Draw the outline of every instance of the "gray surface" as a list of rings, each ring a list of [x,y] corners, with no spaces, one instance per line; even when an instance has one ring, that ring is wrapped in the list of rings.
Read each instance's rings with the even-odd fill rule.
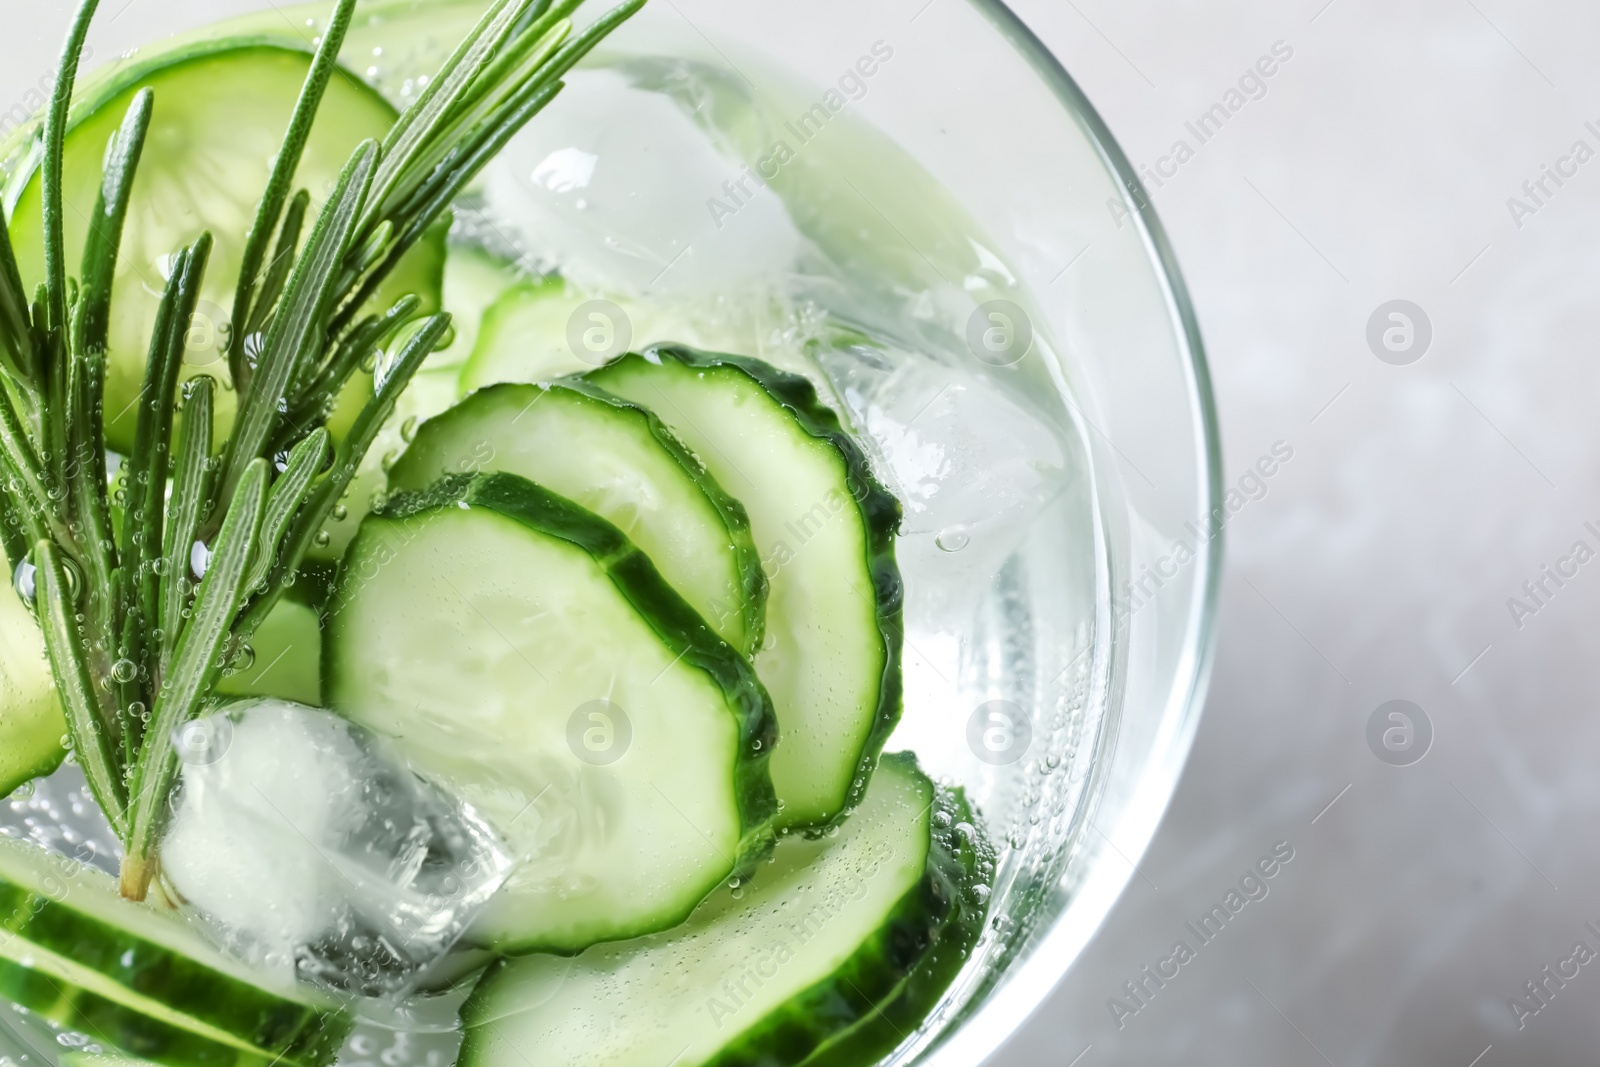
[[[1218,669],[1191,763],[1160,834],[1110,921],[1049,1003],[1000,1058],[1006,1064],[1442,1064],[1589,1064],[1600,1041],[1600,961],[1587,965],[1520,1031],[1507,1001],[1581,939],[1600,951],[1600,850],[1589,839],[1600,797],[1595,673],[1583,653],[1600,635],[1600,559],[1589,564],[1518,630],[1505,602],[1580,539],[1600,551],[1593,422],[1597,270],[1588,266],[1600,218],[1600,159],[1591,162],[1519,229],[1505,201],[1580,138],[1600,150],[1583,120],[1600,117],[1600,81],[1592,59],[1600,9],[1573,1],[1523,6],[1504,0],[1333,1],[1017,0],[1016,6],[1080,81],[1136,163],[1153,163],[1256,59],[1284,40],[1295,55],[1156,195],[1200,310],[1222,409],[1227,473],[1235,482],[1280,440],[1295,454],[1231,523]],[[1119,1031],[1106,1001],[1190,934],[1186,929],[1279,840],[1296,854],[1251,902]],[[1437,733],[1426,759],[1403,769],[1379,762],[1364,740],[1368,716],[1396,697],[1420,704]],[[1425,308],[1435,335],[1426,357],[1409,367],[1381,363],[1364,339],[1371,312],[1398,297]],[[58,28],[0,36],[0,114],[53,64]],[[196,1],[135,0],[141,14],[96,31],[108,51],[205,8]]]
[[[1230,480],[1282,439],[1295,456],[1230,526],[1218,665],[1191,762],[1157,839],[1103,931],[1002,1062],[1062,1067],[1092,1044],[1078,1064],[1433,1064],[1482,1066],[1595,1062],[1600,965],[1586,966],[1521,1030],[1507,1000],[1583,941],[1599,952],[1600,858],[1592,833],[1599,790],[1594,658],[1600,562],[1591,562],[1518,630],[1505,602],[1580,539],[1600,551],[1594,427],[1596,227],[1600,225],[1600,159],[1589,163],[1518,230],[1505,201],[1581,138],[1600,151],[1584,120],[1600,117],[1592,52],[1600,14],[1592,4],[1454,0],[1385,5],[1363,0],[1306,3],[1017,0],[1017,7],[1085,88],[1135,163],[1154,163],[1251,63],[1282,39],[1295,55],[1155,197],[1195,296],[1216,380]],[[1249,904],[1119,1031],[1106,1002],[1181,939],[1199,945],[1186,929],[1279,839],[1296,849],[1263,901]],[[1366,746],[1366,719],[1395,697],[1417,702],[1436,729],[1431,753],[1411,767],[1386,766]],[[1381,363],[1365,343],[1368,316],[1395,297],[1421,304],[1435,328],[1431,350],[1410,367]]]

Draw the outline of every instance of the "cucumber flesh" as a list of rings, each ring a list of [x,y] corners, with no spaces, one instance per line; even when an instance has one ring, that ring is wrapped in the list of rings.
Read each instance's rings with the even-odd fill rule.
[[[591,293],[555,276],[510,288],[485,314],[476,345],[460,374],[461,395],[500,382],[534,383],[593,369],[625,351],[638,351],[657,343],[668,341],[721,350],[758,351],[762,338],[776,330],[793,329],[795,324],[787,317],[752,315],[742,308],[734,311],[716,302],[686,312],[682,304]]]
[[[306,1064],[330,1063],[341,1044],[350,1022],[336,1002],[299,988],[273,989],[261,985],[259,977],[228,958],[180,920],[149,906],[122,901],[112,877],[24,842],[0,836],[0,958],[10,963],[0,992],[35,1009],[49,980],[83,994],[62,999],[62,1010],[119,1018],[122,1033],[105,1035],[123,1050],[139,1055],[155,1054],[138,1044],[146,1022],[154,1034],[176,1030],[203,1042]],[[32,1003],[18,998],[27,990]]]
[[[171,255],[208,229],[215,239],[197,313],[188,335],[183,378],[204,374],[227,380],[224,340],[245,240],[310,64],[310,54],[287,48],[225,40],[192,50],[153,70],[141,66],[102,90],[87,109],[77,109],[65,140],[63,193],[68,270],[76,274],[100,189],[104,151],[136,93],[146,86],[155,91],[154,115],[134,187],[113,290],[105,410],[109,447],[130,452],[151,333]],[[331,78],[293,186],[310,192],[314,218],[354,149],[366,138],[383,139],[398,114],[379,94],[348,74]],[[386,308],[407,292],[420,296],[427,311],[438,308],[445,230],[436,226],[402,263],[373,302]],[[39,173],[35,170],[17,192],[10,215],[12,241],[27,292],[44,279]],[[225,435],[231,426],[237,394],[223,389],[217,393],[217,435]],[[357,375],[351,390],[370,390],[370,378]]]
[[[499,951],[576,951],[600,940],[625,938],[675,925],[718,883],[765,844],[775,803],[766,766],[776,734],[770,703],[747,661],[722,642],[618,529],[576,505],[516,475],[495,473],[447,479],[425,494],[401,497],[365,521],[348,554],[332,607],[325,654],[325,688],[332,707],[372,730],[400,741],[418,770],[471,804],[499,832],[521,864],[470,935]]]
[[[475,246],[451,245],[443,270],[443,307],[451,313],[454,338],[447,348],[429,355],[397,402],[395,410],[363,460],[347,492],[340,517],[329,519],[327,544],[314,545],[307,555],[314,560],[338,562],[386,484],[385,463],[393,460],[405,447],[410,434],[418,425],[451,407],[458,398],[458,384],[462,368],[478,336],[479,325],[486,308],[524,277],[513,263]]]
[[[594,512],[620,528],[659,568],[663,577],[735,648],[748,655],[759,646],[767,585],[743,507],[730,497],[653,413],[587,384],[497,385],[479,391],[443,415],[425,424],[390,476],[391,491],[423,490],[444,475],[493,469],[521,475]]]
[[[219,680],[215,693],[225,697],[269,697],[312,706],[321,705],[321,623],[318,611],[296,599],[284,596],[262,623],[249,642],[254,658],[249,666]]]
[[[8,581],[0,592],[0,798],[8,795],[20,785],[53,772],[60,765],[66,754],[60,740],[67,734],[66,722],[58,701],[38,624]]]
[[[698,456],[718,482],[744,503],[770,584],[765,642],[755,664],[779,716],[780,743],[772,761],[772,777],[781,803],[780,824],[789,827],[822,825],[840,816],[859,800],[872,764],[901,713],[902,584],[892,544],[900,517],[899,504],[874,478],[858,445],[843,431],[834,413],[821,404],[810,381],[755,360],[663,346],[622,359],[585,377],[607,390],[653,410]]]
[[[530,383],[550,380],[594,368],[596,361],[577,358],[566,344],[568,322],[580,300],[568,298],[566,282],[559,277],[552,277],[511,287],[485,311],[473,350],[459,373],[459,393],[464,396],[478,389],[500,382]]]
[[[819,1058],[840,1067],[867,1066],[900,1042],[857,1030],[877,1017],[879,1005],[895,1006],[908,1035],[941,997],[982,930],[984,907],[979,887],[992,872],[992,855],[974,827],[964,799],[929,782],[909,755],[885,756],[859,809],[831,836],[788,835],[747,886],[718,890],[678,929],[615,945],[598,945],[573,959],[544,955],[506,961],[491,969],[462,1011],[467,1032],[461,1067],[516,1067],[527,1050],[537,1050],[541,1060],[576,1067],[658,1067],[669,1060],[680,1067],[738,1064],[789,1067],[838,1045],[852,1054]]]
[[[107,989],[103,978],[73,965],[72,961],[28,947],[18,952],[0,932],[0,997],[63,1027],[83,1032],[101,1041],[159,1061],[170,1067],[270,1067],[275,1057],[168,1010],[162,1002]],[[300,1062],[286,1057],[285,1064]]]
[[[450,346],[430,357],[421,373],[451,371],[456,378],[475,347],[483,317],[491,306],[513,287],[529,282],[528,275],[511,260],[476,245],[452,243],[449,247],[443,278],[443,305],[452,315],[453,340]]]

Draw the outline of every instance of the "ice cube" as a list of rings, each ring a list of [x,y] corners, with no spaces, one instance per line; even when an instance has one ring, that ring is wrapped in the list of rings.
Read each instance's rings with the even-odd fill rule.
[[[328,712],[277,700],[238,702],[185,726],[174,739],[184,765],[161,855],[164,875],[222,945],[254,966],[289,974],[336,991],[370,997],[404,997],[421,973],[443,957],[510,873],[512,859],[495,834],[468,806],[413,773],[389,743]]]

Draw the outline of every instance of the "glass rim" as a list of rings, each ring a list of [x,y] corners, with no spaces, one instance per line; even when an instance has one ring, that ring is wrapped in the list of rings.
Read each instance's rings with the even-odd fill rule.
[[[1142,180],[1102,117],[1059,59],[1003,0],[967,0],[1023,58],[1071,116],[1129,200],[1129,213],[1158,276],[1173,327],[1183,349],[1188,399],[1195,426],[1194,450],[1202,470],[1196,471],[1202,514],[1209,517],[1220,507],[1224,492],[1219,418],[1210,370],[1196,312],[1173,247]],[[1224,555],[1225,532],[1219,528],[1197,559],[1202,570],[1184,631],[1183,651],[1170,682],[1163,717],[1174,725],[1166,750],[1152,753],[1151,768],[1166,777],[1149,785],[1160,790],[1159,802],[1129,862],[1137,863],[1146,852],[1175,793],[1193,741],[1206,695],[1217,644],[1217,615]],[[1018,960],[1025,972],[1002,981],[974,1011],[958,1019],[952,1031],[937,1038],[922,1062],[983,1062],[1024,1025],[1077,959],[1075,954],[1044,967],[1028,968],[1028,960]],[[1116,899],[1094,922],[1095,930],[1103,925]],[[1046,927],[1033,955],[1041,956]],[[951,1039],[964,1031],[959,1050]]]

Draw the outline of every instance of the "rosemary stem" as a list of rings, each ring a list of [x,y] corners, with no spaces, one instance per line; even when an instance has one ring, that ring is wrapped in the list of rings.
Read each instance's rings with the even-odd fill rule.
[[[90,24],[98,5],[98,0],[82,0],[71,26],[63,51],[44,126],[44,154],[41,179],[48,322],[34,325],[53,331],[64,330],[67,320],[66,296],[67,288],[62,188],[65,135],[69,109],[79,64]]]
[[[124,895],[135,900],[144,900],[153,868],[151,855],[166,807],[166,798],[176,772],[177,757],[172,736],[195,715],[214,685],[244,591],[245,572],[254,557],[267,493],[268,463],[258,458],[248,467],[232,499],[191,615],[174,652],[171,672],[158,694],[149,729],[141,746],[130,788],[130,813],[124,840],[125,867],[122,887]]]
[[[232,314],[235,336],[229,352],[229,365],[235,387],[242,395],[248,387],[249,368],[243,348],[247,324],[251,321],[256,287],[269,243],[275,229],[329,80],[335,72],[338,55],[355,9],[355,0],[340,0],[324,33],[291,119],[283,145],[277,155],[254,223],[246,240]]]
[[[57,546],[46,538],[35,545],[36,577],[36,601],[73,746],[91,791],[117,834],[127,831],[126,790],[113,753],[114,724],[104,720],[102,707],[95,695],[91,671],[82,654],[81,634],[77,622],[74,592]]]
[[[183,421],[177,451],[161,573],[161,637],[159,643],[158,669],[150,687],[158,692],[169,670],[189,592],[193,547],[209,498],[210,455],[213,431],[214,380],[203,375],[190,383],[183,411]]]

